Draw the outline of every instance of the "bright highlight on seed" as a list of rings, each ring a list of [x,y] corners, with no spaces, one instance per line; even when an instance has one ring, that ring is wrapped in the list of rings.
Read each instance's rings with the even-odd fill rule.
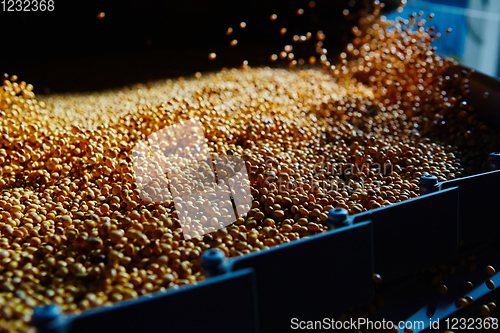
[[[486,271],[488,275],[492,276],[496,274],[496,271],[494,267],[490,265],[486,267]]]

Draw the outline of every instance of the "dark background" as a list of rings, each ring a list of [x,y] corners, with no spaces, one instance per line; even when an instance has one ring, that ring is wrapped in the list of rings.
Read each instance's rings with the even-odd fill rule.
[[[54,0],[54,12],[0,12],[0,21],[3,29],[0,58],[0,72],[18,75],[19,79],[34,84],[36,93],[96,90],[161,78],[192,74],[198,71],[218,70],[224,67],[240,66],[244,59],[252,66],[271,64],[269,58],[272,53],[279,53],[285,44],[291,44],[292,35],[323,30],[327,36],[325,43],[330,55],[341,50],[352,37],[350,32],[360,16],[365,15],[371,1],[365,0],[317,0],[314,8],[309,7],[309,1],[299,0],[210,1],[190,0],[155,1],[151,0],[139,1],[130,0],[72,1]],[[313,56],[315,38],[308,42],[294,44],[295,58]],[[209,52],[217,52],[217,59],[212,61],[208,59]],[[278,33],[283,26],[289,30],[284,37]],[[234,47],[228,46],[231,39],[237,39],[239,43]],[[305,12],[301,17],[296,15],[297,8],[303,8]],[[244,30],[237,27],[242,20],[248,24]],[[230,37],[225,34],[228,27],[233,27],[234,31]],[[274,12],[279,18],[273,22],[268,19]],[[346,18],[342,13],[343,9],[349,9],[350,13]],[[106,17],[100,19],[96,16],[103,11]],[[390,3],[398,2],[385,0]]]

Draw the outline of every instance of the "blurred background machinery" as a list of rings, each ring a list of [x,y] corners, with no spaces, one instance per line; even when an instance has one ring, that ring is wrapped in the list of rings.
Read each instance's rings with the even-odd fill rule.
[[[400,16],[406,19],[410,13],[423,11],[425,17],[432,12],[436,15],[433,21],[437,31],[443,33],[446,29],[451,28],[453,32],[446,37],[436,41],[435,45],[440,54],[453,57],[465,66],[475,69],[485,74],[495,77],[500,76],[500,1],[492,0],[409,0],[402,14],[395,11],[387,15],[388,20]]]

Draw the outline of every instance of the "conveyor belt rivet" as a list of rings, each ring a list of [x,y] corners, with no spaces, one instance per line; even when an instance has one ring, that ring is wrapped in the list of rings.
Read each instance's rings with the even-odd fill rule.
[[[348,212],[346,209],[342,208],[337,208],[330,210],[328,213],[327,223],[328,227],[330,230],[342,227],[348,226],[350,223],[348,219]]]
[[[487,165],[488,171],[492,171],[499,170],[500,168],[500,152],[492,152],[494,153],[490,153],[488,158],[487,161]]]
[[[43,306],[39,306],[34,309],[32,320],[32,325],[36,327],[39,333],[57,332],[57,326],[58,328],[57,319],[61,316],[62,312],[60,306],[53,304]]]
[[[420,195],[423,195],[435,192],[439,190],[438,182],[438,178],[437,176],[429,175],[425,175],[420,178],[419,189],[420,187]]]
[[[219,249],[209,249],[202,254],[202,261],[201,265],[207,277],[215,276],[223,274],[230,270],[230,266],[228,261],[223,251]]]

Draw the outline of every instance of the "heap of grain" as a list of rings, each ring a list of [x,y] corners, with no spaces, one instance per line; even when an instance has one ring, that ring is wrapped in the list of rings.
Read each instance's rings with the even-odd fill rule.
[[[388,28],[390,23],[381,21],[356,38],[347,50],[353,59],[344,53],[340,64],[329,65],[330,73],[317,69],[288,70],[264,68],[233,70],[91,94],[54,95],[36,99],[31,85],[21,82],[15,76],[5,77],[0,95],[0,215],[0,316],[4,324],[28,329],[34,306],[50,303],[60,304],[64,312],[72,313],[203,280],[199,256],[207,249],[217,247],[228,256],[238,256],[325,231],[327,212],[337,206],[356,213],[417,197],[419,177],[426,173],[437,175],[441,180],[452,179],[465,174],[457,147],[445,144],[458,136],[490,132],[476,120],[462,121],[474,117],[461,101],[466,77],[447,77],[445,69],[453,63],[436,55],[431,48],[431,32],[420,27],[414,31],[400,25],[394,30]],[[200,119],[211,150],[219,154],[231,153],[244,159],[249,171],[253,201],[250,212],[231,225],[208,234],[185,240],[174,204],[145,202],[139,195],[133,170],[131,151],[138,141],[163,128],[188,119]],[[444,138],[440,127],[446,120],[459,129]],[[479,167],[476,163],[467,166],[474,172]],[[469,160],[479,160],[468,152]],[[434,143],[428,138],[442,139]]]

